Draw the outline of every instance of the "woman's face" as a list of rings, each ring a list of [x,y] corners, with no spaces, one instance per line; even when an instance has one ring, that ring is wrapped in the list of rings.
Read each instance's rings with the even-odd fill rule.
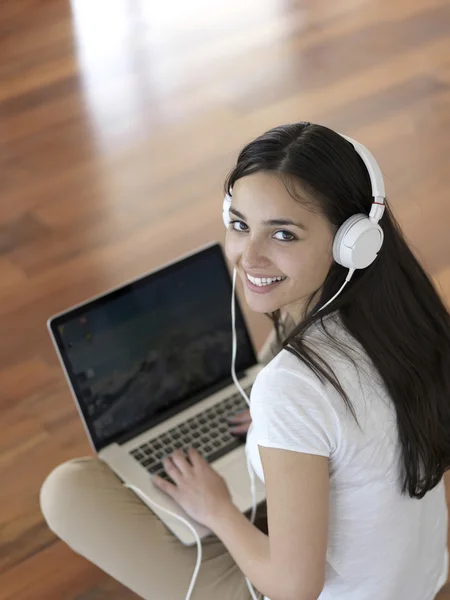
[[[305,207],[291,197],[281,180],[272,173],[259,172],[242,178],[235,183],[230,211],[231,223],[226,235],[225,250],[228,259],[237,271],[244,285],[246,300],[250,308],[256,312],[269,313],[282,308],[298,323],[303,317],[303,310],[310,295],[321,288],[333,262],[332,245],[335,228],[324,216],[313,210],[314,206]],[[284,279],[272,283],[261,281],[261,278],[279,278]],[[311,199],[305,194],[305,199],[311,204]],[[249,276],[257,280],[249,281]]]

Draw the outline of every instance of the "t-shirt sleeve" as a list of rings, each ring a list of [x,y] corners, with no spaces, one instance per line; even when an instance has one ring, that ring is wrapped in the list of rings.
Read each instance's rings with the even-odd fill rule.
[[[330,457],[336,448],[338,434],[337,417],[326,395],[325,388],[321,388],[320,383],[308,378],[285,369],[276,369],[264,368],[258,375],[252,388],[250,400],[250,410],[252,418],[253,439],[258,445]]]

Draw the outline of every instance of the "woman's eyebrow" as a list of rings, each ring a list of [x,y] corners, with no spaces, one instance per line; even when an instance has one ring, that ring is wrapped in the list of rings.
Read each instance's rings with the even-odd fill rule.
[[[270,219],[272,220],[262,221],[263,226],[276,226],[289,225],[293,225],[297,227],[306,231],[307,229],[303,224],[295,222],[290,219]],[[237,210],[231,207],[230,206],[229,212],[232,213],[241,219],[246,221],[245,216]]]

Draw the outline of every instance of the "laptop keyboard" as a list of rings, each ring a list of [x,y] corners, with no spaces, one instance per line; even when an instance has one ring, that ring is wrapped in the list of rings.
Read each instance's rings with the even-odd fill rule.
[[[187,450],[190,446],[196,448],[206,461],[211,463],[244,443],[244,439],[230,433],[227,418],[234,415],[241,410],[247,408],[247,403],[238,391],[214,406],[134,449],[129,453],[138,461],[152,474],[157,474],[165,479],[170,480],[163,467],[162,462],[163,458],[177,449]],[[249,397],[251,385],[244,390]]]

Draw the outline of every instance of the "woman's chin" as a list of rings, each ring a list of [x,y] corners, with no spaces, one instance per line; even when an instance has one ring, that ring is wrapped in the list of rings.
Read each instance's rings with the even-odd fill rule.
[[[247,306],[254,312],[263,313],[270,313],[280,308],[280,304],[270,299],[263,296],[258,297],[247,290],[245,294]]]

